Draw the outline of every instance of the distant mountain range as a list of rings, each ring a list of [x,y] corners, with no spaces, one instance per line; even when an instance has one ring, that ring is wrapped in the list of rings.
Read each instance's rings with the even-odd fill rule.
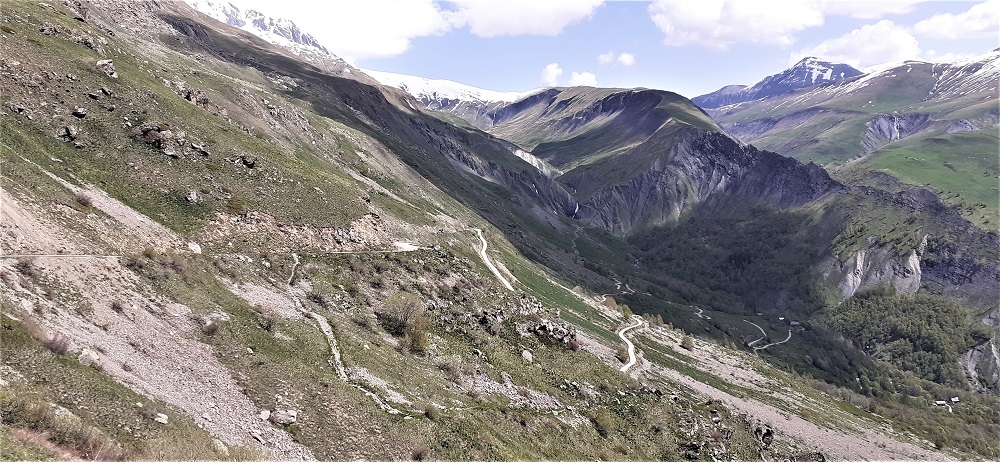
[[[692,101],[700,107],[707,109],[785,94],[798,89],[828,84],[864,74],[848,64],[833,63],[813,57],[806,57],[792,67],[780,73],[772,75],[749,87],[740,85],[729,85],[711,93],[692,98]]]

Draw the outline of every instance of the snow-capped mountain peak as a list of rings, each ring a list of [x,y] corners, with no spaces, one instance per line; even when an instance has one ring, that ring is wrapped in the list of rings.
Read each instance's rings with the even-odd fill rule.
[[[862,72],[849,65],[824,61],[814,57],[805,57],[793,66],[780,73],[769,76],[752,86],[733,91],[734,86],[730,85],[715,92],[693,98],[692,101],[704,108],[715,108],[731,104],[785,94],[798,89],[820,85],[824,85],[862,75]]]
[[[398,88],[412,95],[426,104],[427,101],[457,100],[467,102],[489,103],[496,102],[511,102],[516,101],[539,90],[535,89],[525,92],[502,92],[483,89],[448,80],[430,79],[416,76],[369,70],[362,70],[383,85]]]
[[[229,2],[222,0],[183,0],[195,9],[223,23],[245,30],[269,42],[289,49],[298,54],[305,52],[331,58],[334,56],[312,36],[304,32],[293,22],[287,19],[270,17],[258,11],[250,9],[243,10]]]

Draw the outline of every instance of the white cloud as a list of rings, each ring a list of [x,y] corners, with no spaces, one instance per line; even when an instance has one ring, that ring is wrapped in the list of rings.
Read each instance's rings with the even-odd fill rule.
[[[680,46],[692,44],[721,49],[737,43],[752,43],[787,46],[795,42],[800,31],[823,25],[826,17],[832,15],[874,20],[893,14],[905,14],[911,12],[916,5],[929,0],[655,0],[648,8],[651,19],[665,35],[664,43],[670,46]]]
[[[597,64],[604,66],[613,66],[617,64],[627,67],[635,64],[635,55],[628,53],[617,54],[613,51],[597,55]]]
[[[559,67],[558,63],[550,63],[541,71],[541,82],[547,86],[553,87],[558,85],[559,77],[563,74],[563,70]]]
[[[879,19],[889,14],[905,14],[911,12],[917,4],[926,2],[930,0],[822,0],[818,2],[821,9],[826,13],[833,15],[844,15],[862,19]]]
[[[569,82],[569,86],[586,86],[597,87],[597,80],[595,74],[588,72],[572,72]]]
[[[598,64],[602,66],[608,66],[621,65],[627,67],[635,64],[635,57],[633,54],[625,52],[617,54],[613,51],[608,51],[597,56]]]
[[[815,46],[806,48],[790,55],[789,64],[794,63],[809,55],[830,61],[846,63],[858,68],[889,62],[918,58],[921,53],[918,41],[906,28],[898,25],[889,20],[882,20],[874,24],[865,25],[842,36],[824,41]]]
[[[253,9],[276,18],[285,18],[294,22],[304,31],[312,35],[333,53],[352,62],[362,59],[396,56],[408,51],[414,38],[444,34],[454,29],[466,27],[475,35],[482,37],[533,35],[555,36],[567,27],[590,17],[605,0],[509,0],[502,2],[486,0],[371,0],[357,1],[271,0],[217,0],[216,4],[229,1],[241,9]]]
[[[277,2],[270,0],[230,0],[236,7],[254,9],[273,17],[290,19],[304,31],[312,35],[333,53],[350,61],[361,59],[394,56],[409,50],[411,40],[418,37],[439,35],[449,31],[452,27],[437,3],[432,0],[381,0],[316,2],[308,0],[284,0]]]
[[[954,40],[997,37],[1000,30],[1000,0],[990,0],[975,5],[965,12],[957,14],[948,13],[935,15],[928,19],[923,20],[915,24],[913,29],[917,35]]]
[[[664,43],[670,46],[681,46],[691,44],[723,49],[733,44],[743,42],[788,46],[794,42],[796,33],[806,28],[823,25],[824,16],[819,3],[797,0],[656,0],[647,8],[652,20],[665,36]]]
[[[599,65],[605,66],[613,64],[617,60],[615,51],[608,51],[608,52],[600,54],[597,58]]]
[[[924,58],[932,62],[936,62],[945,63],[968,59],[978,55],[974,53],[960,53],[950,52],[940,53],[935,50],[927,50],[924,54]]]
[[[590,17],[605,0],[506,0],[502,2],[490,0],[451,0],[458,9],[445,14],[455,27],[468,27],[475,36],[485,37],[531,35],[553,36],[558,34],[567,27]]]

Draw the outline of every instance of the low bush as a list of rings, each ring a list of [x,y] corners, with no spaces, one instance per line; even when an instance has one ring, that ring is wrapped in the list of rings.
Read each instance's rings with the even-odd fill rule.
[[[14,266],[15,270],[16,270],[23,275],[29,277],[36,277],[40,274],[40,270],[37,265],[35,257],[24,256],[26,257],[19,257]]]
[[[88,194],[82,191],[78,191],[75,195],[74,200],[79,204],[85,207],[90,207],[93,205],[93,201],[92,197]]]

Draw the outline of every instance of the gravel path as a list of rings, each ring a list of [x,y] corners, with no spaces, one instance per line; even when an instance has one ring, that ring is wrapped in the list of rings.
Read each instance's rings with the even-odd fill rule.
[[[490,259],[486,251],[488,244],[480,228],[471,228],[476,232],[482,243],[482,247],[479,254],[487,266],[500,282],[510,291],[514,291],[514,290],[511,284],[500,272]]]
[[[629,356],[628,362],[620,368],[620,371],[625,372],[635,364],[637,360],[636,357],[634,344],[625,336],[625,333],[630,330],[641,326],[644,322],[641,317],[633,315],[633,317],[636,321],[634,325],[628,326],[619,331],[618,335],[626,344]]]

